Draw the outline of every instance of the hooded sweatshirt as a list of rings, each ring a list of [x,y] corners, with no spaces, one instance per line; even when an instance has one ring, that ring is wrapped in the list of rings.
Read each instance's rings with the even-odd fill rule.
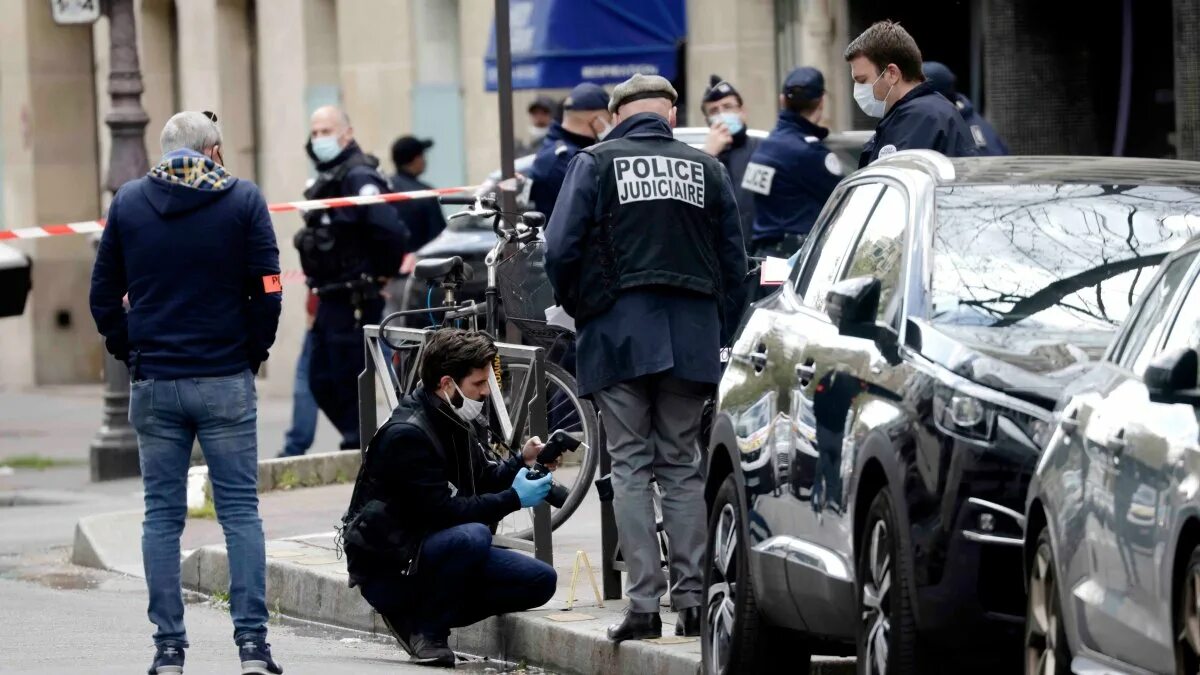
[[[93,271],[90,300],[92,313],[109,352],[128,364],[134,379],[171,379],[232,375],[248,369],[257,372],[275,338],[281,307],[279,255],[275,236],[264,198],[253,183],[235,178],[211,160],[192,150],[170,152],[147,176],[126,183],[112,199]],[[128,293],[128,313],[121,300]]]

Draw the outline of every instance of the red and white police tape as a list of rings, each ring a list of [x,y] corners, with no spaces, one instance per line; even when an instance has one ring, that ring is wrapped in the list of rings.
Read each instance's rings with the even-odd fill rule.
[[[276,203],[268,205],[268,210],[272,213],[329,209],[431,198],[443,195],[472,191],[479,186],[462,186],[464,187],[444,188],[392,193]],[[10,230],[0,230],[0,241],[20,239],[33,239],[72,234],[86,234],[102,231],[105,222],[103,218],[72,223],[48,225]]]

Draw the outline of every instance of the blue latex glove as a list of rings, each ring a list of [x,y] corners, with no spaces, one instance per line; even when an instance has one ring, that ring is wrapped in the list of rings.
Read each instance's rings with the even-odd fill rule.
[[[522,508],[531,508],[541,504],[550,491],[552,478],[549,474],[538,480],[529,480],[527,476],[529,472],[528,468],[521,468],[514,479],[512,486],[517,493]]]

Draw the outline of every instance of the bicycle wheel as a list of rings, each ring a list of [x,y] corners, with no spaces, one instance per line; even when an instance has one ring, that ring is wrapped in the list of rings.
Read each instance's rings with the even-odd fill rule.
[[[575,378],[559,365],[547,362],[545,366],[547,422],[548,433],[562,428],[584,443],[576,451],[564,454],[554,475],[554,480],[569,489],[570,494],[561,509],[552,507],[552,529],[556,529],[572,515],[584,499],[590,487],[598,464],[599,450],[598,422],[593,404],[578,397]],[[531,539],[533,532],[532,509],[524,509],[506,517],[500,524],[497,533],[516,538]],[[512,393],[515,383],[523,381],[529,366],[524,363],[502,363],[501,389],[506,405],[512,410]],[[528,423],[518,436],[522,443],[531,436]]]

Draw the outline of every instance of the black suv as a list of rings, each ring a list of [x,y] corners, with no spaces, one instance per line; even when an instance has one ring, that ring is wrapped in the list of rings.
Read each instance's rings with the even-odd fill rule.
[[[1019,672],[1024,604],[1022,554],[1025,496],[1063,386],[1094,367],[1159,262],[1200,227],[1200,163],[1161,160],[1049,157],[948,159],[931,151],[902,151],[846,178],[828,201],[785,286],[747,312],[722,383],[709,445],[707,500],[710,509],[703,641],[704,673],[800,672],[807,672],[811,653],[857,654],[859,673]]]

